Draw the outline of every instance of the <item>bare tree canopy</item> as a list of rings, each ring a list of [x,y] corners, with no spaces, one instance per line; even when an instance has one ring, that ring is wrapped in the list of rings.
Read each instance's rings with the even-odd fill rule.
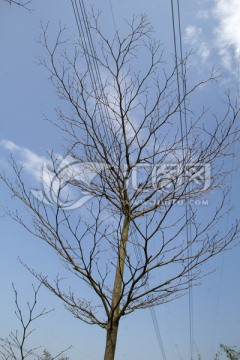
[[[161,44],[153,38],[153,32],[146,15],[136,16],[128,25],[128,31],[124,34],[116,33],[112,38],[106,37],[100,29],[98,15],[91,16],[91,32],[96,40],[96,48],[91,46],[91,41],[80,38],[73,51],[66,51],[65,28],[61,28],[54,45],[48,43],[47,28],[43,28],[42,44],[46,51],[46,58],[41,60],[41,64],[47,68],[60,100],[71,106],[71,110],[65,111],[59,108],[57,125],[68,137],[66,160],[51,155],[51,172],[55,177],[49,184],[43,175],[43,181],[49,189],[48,203],[27,189],[22,178],[22,170],[12,161],[17,181],[13,183],[2,173],[2,178],[14,196],[21,200],[31,214],[32,226],[23,215],[16,213],[10,215],[32,234],[45,242],[55,250],[67,269],[76,279],[76,288],[70,289],[59,276],[54,283],[33,270],[29,269],[45,286],[64,302],[67,309],[77,318],[89,324],[95,324],[107,330],[105,360],[114,359],[119,321],[123,317],[137,310],[166,303],[181,296],[205,274],[202,264],[229,246],[231,242],[239,237],[239,221],[223,233],[218,227],[219,222],[227,213],[225,202],[228,189],[223,185],[227,175],[223,165],[226,159],[232,156],[232,144],[239,140],[238,105],[227,96],[225,113],[219,118],[206,112],[204,108],[197,116],[191,108],[191,95],[211,81],[216,81],[218,73],[213,70],[209,77],[187,87],[185,82],[189,55],[175,64],[174,58],[171,71],[166,70]],[[92,200],[84,205],[84,215],[80,209],[70,212],[71,197],[65,195],[68,185],[88,195]],[[193,206],[194,202],[209,196],[214,190],[219,203],[209,208],[206,215],[201,207]],[[85,288],[90,288],[93,296],[86,300],[84,295]],[[184,86],[184,91],[179,90],[179,77]],[[204,170],[204,185],[200,179]],[[144,58],[144,67],[140,64]]]

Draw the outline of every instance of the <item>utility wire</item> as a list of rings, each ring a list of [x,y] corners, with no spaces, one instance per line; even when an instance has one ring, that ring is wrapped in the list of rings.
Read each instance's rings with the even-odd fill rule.
[[[177,344],[175,344],[176,350],[177,348],[178,355],[180,359],[181,360],[183,360],[181,355]]]
[[[150,307],[150,311],[152,320],[154,327],[157,339],[162,356],[163,360],[167,360],[165,351],[161,335],[157,319],[156,314],[154,307]],[[136,233],[133,233],[133,245],[136,258],[141,267],[142,266],[145,265],[144,264],[141,252],[139,248],[139,245]],[[149,291],[149,286],[147,283],[144,285],[145,291]]]
[[[88,18],[86,12],[85,6],[83,1],[71,0],[73,10],[78,30],[80,37],[81,44],[83,48],[84,54],[88,69],[92,86],[96,100],[99,111],[104,133],[106,137],[109,147],[111,146],[109,130],[107,126],[106,121],[109,123],[110,116],[106,105],[107,101],[104,91],[100,73],[95,50],[90,29]],[[83,17],[81,19],[80,13]]]
[[[223,275],[225,260],[225,252],[223,252],[220,267],[220,274],[218,286],[217,299],[215,308],[215,312],[213,329],[211,341],[210,345],[209,358],[210,360],[211,355],[211,351],[213,347],[214,340],[216,332],[216,328],[220,303],[222,288]],[[228,208],[226,220],[226,224],[225,228],[227,232],[228,230],[229,226],[230,206],[231,202],[232,204],[232,191],[233,175],[234,161],[234,157],[232,157],[231,166],[229,170],[230,174],[230,184],[228,196]],[[239,86],[240,78],[240,53],[239,53],[237,69],[237,80],[236,85],[237,97],[238,97],[237,101],[239,101],[240,97],[240,90]],[[235,141],[233,144],[233,154],[235,154]]]
[[[92,37],[88,19],[85,6],[83,0],[79,0],[79,5],[80,3],[81,10],[84,16],[84,21],[86,24],[86,28],[88,36],[88,40],[90,41],[90,45],[94,66],[94,68],[96,72],[97,77],[97,81],[100,89],[100,99],[103,98],[103,105],[104,113],[106,121],[103,121],[103,125],[105,128],[105,134],[108,140],[112,150],[114,150],[113,146],[114,144],[114,135],[112,139],[110,139],[111,132],[109,135],[109,130],[111,127],[112,123],[109,112],[108,106],[109,102],[104,90],[102,79],[99,68],[99,65],[97,60],[97,56],[94,45]],[[106,126],[106,122],[107,122],[108,126]]]
[[[99,85],[100,89],[100,96],[104,96],[103,97],[106,102],[107,99],[104,93],[103,85],[101,77],[97,60],[97,57],[90,29],[89,24],[88,18],[86,13],[86,9],[83,0],[79,0],[81,11],[83,15],[84,22],[86,25],[85,27],[86,29],[88,40],[90,43],[90,47],[93,60],[94,68],[95,72],[96,70],[97,81]],[[109,114],[106,108],[107,107],[104,107],[105,113],[107,119],[109,118]]]
[[[109,0],[111,12],[112,17],[115,30],[116,34],[117,33],[117,29],[116,24],[114,13],[112,4],[112,0]]]
[[[94,88],[95,95],[98,100],[102,95],[105,101],[107,100],[104,94],[103,86],[99,69],[96,55],[90,30],[86,13],[86,10],[83,1],[79,0],[80,12],[76,1],[71,0],[75,18],[77,25],[84,52],[87,64],[89,70],[90,76],[91,81]],[[155,310],[154,308],[150,308],[151,315],[159,346],[162,354],[163,360],[166,360],[166,356],[156,316]],[[105,106],[105,113],[104,115],[100,106],[101,116],[106,118],[110,120],[108,110]],[[141,263],[143,262],[140,251],[138,254],[136,247],[134,247],[135,251],[135,254]],[[115,20],[111,0],[110,1],[111,11],[115,28],[116,33],[117,33]],[[88,45],[85,40],[85,34],[88,41]],[[82,14],[83,21],[81,20],[80,13]],[[147,290],[149,289],[148,285],[145,285]],[[106,134],[108,135],[107,129],[105,129]],[[98,87],[100,88],[100,95],[99,93]],[[99,86],[95,87],[95,83]],[[84,25],[82,25],[82,21]]]
[[[186,112],[186,79],[184,70],[183,59],[182,39],[181,28],[180,5],[179,0],[177,0],[178,31],[179,33],[180,60],[182,73],[183,90],[183,94],[184,116],[185,129],[183,129],[183,121],[181,99],[180,81],[178,59],[178,55],[176,33],[175,16],[173,0],[171,0],[171,9],[172,19],[173,37],[174,43],[175,61],[176,73],[177,77],[178,97],[179,106],[180,122],[180,128],[182,148],[183,160],[183,167],[186,166],[185,160],[186,156],[184,147],[185,147],[184,140],[185,139],[187,149],[189,148],[188,139],[187,119]],[[188,278],[189,284],[188,300],[189,322],[190,349],[191,360],[193,360],[193,300],[191,278],[192,280],[192,271],[190,270]],[[186,204],[185,209],[186,233],[187,241],[187,246],[188,266],[190,269],[190,259],[192,259],[191,238],[192,238],[191,223],[189,224],[190,216],[189,218],[189,213],[191,210],[190,206],[187,202],[187,196],[185,192],[185,200]],[[183,173],[185,173],[185,169],[183,169]]]
[[[187,149],[189,149],[188,136],[187,116],[186,101],[186,95],[187,91],[186,86],[186,75],[183,63],[183,51],[182,40],[181,19],[180,6],[180,2],[181,1],[177,0],[178,21],[179,27],[178,25],[179,37],[180,51],[182,67],[182,80],[183,84],[184,108],[184,119],[185,125],[186,143]],[[190,332],[191,354],[191,360],[193,357],[193,345],[194,341],[193,336],[193,291],[192,284],[188,284],[190,285],[189,290],[189,310]],[[189,229],[188,244],[189,246],[189,238],[192,239],[192,229],[191,222],[189,227],[187,227],[187,232]],[[186,204],[187,210],[186,208],[186,213],[187,215],[190,211],[191,217],[193,214],[192,209],[190,204]],[[192,260],[192,248],[190,245],[188,248],[189,254],[189,256]],[[190,278],[192,278],[192,270],[190,270]]]

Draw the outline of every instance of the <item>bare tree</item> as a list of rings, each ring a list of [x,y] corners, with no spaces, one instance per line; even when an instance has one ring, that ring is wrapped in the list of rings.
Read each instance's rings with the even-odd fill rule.
[[[11,359],[21,359],[23,360],[31,356],[31,357],[36,356],[35,352],[39,347],[32,348],[28,350],[24,347],[28,346],[26,344],[29,337],[36,329],[31,329],[33,322],[39,318],[51,312],[46,310],[45,307],[41,312],[36,312],[37,299],[40,288],[42,284],[41,284],[36,288],[32,285],[34,294],[32,303],[27,302],[27,316],[20,306],[19,301],[18,292],[12,284],[15,296],[15,305],[16,309],[15,313],[20,322],[21,326],[21,331],[11,332],[9,336],[5,339],[0,339],[3,343],[2,348],[3,350],[1,351],[2,359],[6,360]]]
[[[213,70],[209,77],[188,88],[185,82],[188,56],[165,70],[161,45],[153,39],[151,24],[145,15],[137,16],[129,23],[126,35],[116,33],[112,39],[107,38],[100,29],[98,16],[92,15],[90,29],[96,40],[96,47],[91,46],[91,37],[87,41],[81,36],[72,56],[67,53],[62,27],[53,47],[48,43],[47,28],[43,29],[42,43],[48,55],[41,62],[48,70],[60,99],[71,105],[69,113],[58,109],[59,122],[55,124],[68,135],[67,159],[51,156],[51,172],[53,176],[50,184],[43,175],[45,194],[38,198],[27,189],[22,177],[22,170],[12,161],[18,184],[12,182],[2,173],[2,178],[14,196],[21,200],[32,213],[32,227],[18,213],[10,215],[32,234],[52,247],[80,285],[75,289],[66,290],[62,279],[57,277],[54,283],[29,268],[32,273],[52,292],[65,303],[66,308],[77,318],[88,324],[95,324],[106,330],[105,360],[114,360],[119,324],[121,319],[136,310],[163,304],[181,296],[205,274],[202,264],[229,246],[231,242],[239,237],[239,224],[237,220],[224,234],[217,225],[227,212],[225,205],[227,190],[224,184],[227,174],[223,164],[227,158],[232,156],[232,144],[239,139],[238,119],[239,107],[227,96],[225,112],[220,119],[207,113],[204,109],[198,116],[191,110],[190,96],[209,82],[217,80],[218,74]],[[88,214],[88,221],[81,211],[68,211],[74,208],[74,201],[64,195],[70,185],[93,199],[83,208]],[[203,199],[214,190],[219,203],[213,208],[209,207],[206,215],[199,206],[193,206],[194,201]],[[85,286],[92,290],[92,298],[85,300],[84,295]],[[204,187],[201,180],[204,169],[205,178]],[[179,86],[179,78],[183,84],[184,91]],[[187,205],[178,206],[179,202]]]

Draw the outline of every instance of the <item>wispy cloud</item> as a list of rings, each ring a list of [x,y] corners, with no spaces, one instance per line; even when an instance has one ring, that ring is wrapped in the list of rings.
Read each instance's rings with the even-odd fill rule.
[[[33,176],[39,181],[41,180],[43,166],[48,162],[47,158],[38,155],[32,151],[25,147],[21,146],[18,145],[11,141],[5,139],[0,141],[0,146],[16,156],[16,160]]]
[[[211,15],[211,12],[208,10],[203,10],[205,9],[198,11],[197,15],[199,19],[203,19],[206,20],[210,19]]]
[[[186,28],[185,36],[185,40],[188,42],[193,43],[191,44],[196,44],[199,39],[199,38],[202,33],[202,29],[199,27],[191,25]]]
[[[214,0],[215,6],[213,12],[214,16],[217,21],[217,25],[215,29],[216,43],[217,48],[218,46],[220,56],[221,56],[225,67],[230,70],[234,70],[235,65],[234,64],[235,60],[239,57],[240,53],[240,4],[239,0]]]
[[[0,141],[0,147],[13,155],[14,159],[19,166],[23,166],[25,171],[33,177],[34,182],[38,182],[37,187],[35,184],[31,191],[32,195],[40,201],[48,205],[55,206],[60,204],[64,208],[70,210],[77,208],[83,205],[92,198],[92,195],[86,194],[82,197],[79,193],[79,189],[71,185],[72,180],[78,181],[90,185],[91,181],[96,177],[98,173],[104,169],[105,164],[83,163],[77,161],[72,157],[70,155],[64,158],[60,155],[56,154],[50,158],[46,158],[38,155],[26,147],[20,146],[11,141],[5,139]],[[32,183],[28,176],[23,180]],[[4,162],[1,157],[0,161]]]
[[[197,12],[196,22],[188,25],[185,29],[184,38],[185,42],[188,46],[190,45],[197,54],[203,65],[209,66],[209,63],[221,65],[230,72],[235,75],[237,71],[237,64],[240,54],[240,0],[213,0],[207,3],[202,1]]]
[[[203,61],[207,60],[207,59],[210,55],[211,51],[210,50],[210,44],[203,40],[203,31],[201,27],[198,27],[194,25],[191,25],[186,28],[185,33],[184,39],[186,43],[188,43],[193,49],[197,51],[197,53]]]

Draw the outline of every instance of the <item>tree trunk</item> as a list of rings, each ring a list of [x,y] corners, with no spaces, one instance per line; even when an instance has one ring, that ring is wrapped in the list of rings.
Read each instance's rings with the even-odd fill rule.
[[[121,293],[122,289],[124,270],[126,255],[126,251],[128,238],[128,234],[130,225],[130,221],[128,217],[125,217],[123,224],[122,232],[121,237],[119,248],[118,261],[116,268],[115,280],[113,290],[112,304],[113,318],[116,321],[118,318],[120,306]]]
[[[126,250],[128,238],[128,234],[130,225],[130,220],[127,215],[124,220],[123,225],[119,247],[118,262],[116,267],[116,271],[114,285],[113,289],[112,306],[112,316],[110,316],[109,321],[107,332],[106,344],[104,360],[114,360],[116,346],[118,329],[120,317],[120,304],[122,288],[123,280],[124,269],[126,254]]]
[[[105,351],[104,360],[114,360],[116,346],[118,329],[119,324],[117,323],[118,324],[113,324],[111,328],[107,330],[106,345]]]

